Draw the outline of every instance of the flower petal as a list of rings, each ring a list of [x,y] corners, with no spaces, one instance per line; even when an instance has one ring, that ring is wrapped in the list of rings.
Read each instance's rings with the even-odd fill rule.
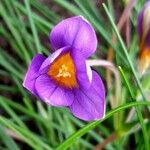
[[[51,46],[56,50],[60,48],[68,45],[74,48],[76,48],[76,50],[80,49],[86,58],[90,56],[95,52],[97,45],[97,40],[95,32],[93,28],[87,20],[86,20],[81,16],[75,16],[77,17],[72,17],[64,20],[54,27],[51,33],[50,34],[50,38]]]
[[[39,69],[41,65],[46,58],[46,57],[41,54],[37,54],[32,60],[32,61],[25,76],[23,83],[23,86],[27,89],[32,93],[36,95],[37,95],[36,91],[34,87],[35,81],[39,74]]]
[[[139,37],[142,37],[142,33],[143,27],[142,28],[143,24],[143,17],[144,11],[143,10],[139,13],[137,21],[137,29]]]
[[[75,97],[73,102],[71,106],[70,105],[70,109],[74,116],[75,116],[81,119],[86,121],[97,120],[103,118],[105,113],[105,91],[104,86],[101,79],[98,74],[94,71],[92,71],[93,75],[93,77],[91,85],[88,90],[80,89],[74,91]]]
[[[149,48],[150,47],[150,27],[146,37],[146,44]]]
[[[56,106],[68,106],[72,104],[74,97],[74,96],[71,90],[68,90],[64,88],[60,87],[57,86],[54,82],[49,76],[45,74],[46,75],[42,75],[38,77],[35,83],[35,87],[38,94],[42,100],[51,105]]]
[[[91,71],[91,69],[88,65],[87,67],[86,60],[86,59],[79,50],[72,49],[71,54],[72,57],[76,68],[76,75],[77,81],[80,87],[85,89],[89,88],[89,87],[91,83],[92,76]]]
[[[138,16],[137,27],[138,32],[140,41],[143,47],[145,45],[149,46],[150,45],[149,41],[150,41],[149,39],[150,35],[149,36],[150,32],[150,1],[147,1],[144,6],[142,10],[141,11]]]

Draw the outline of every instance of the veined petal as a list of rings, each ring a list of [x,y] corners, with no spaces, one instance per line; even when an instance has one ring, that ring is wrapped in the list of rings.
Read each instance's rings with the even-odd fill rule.
[[[80,87],[85,89],[89,88],[89,87],[91,84],[92,75],[91,71],[92,73],[90,66],[89,67],[86,63],[86,58],[83,56],[81,51],[79,50],[72,49],[71,54],[72,57],[75,65],[76,67],[76,76],[78,83]]]
[[[53,80],[46,74],[44,75],[42,75],[37,78],[35,83],[35,87],[38,94],[41,99],[48,104],[55,106],[70,106],[72,104],[74,97],[74,96],[71,90],[68,90],[64,88],[57,86],[57,84],[55,84]]]
[[[62,47],[70,45],[68,46],[70,46],[76,50],[80,49],[82,52],[84,57],[86,57],[86,58],[92,55],[96,50],[97,44],[97,40],[95,32],[93,28],[87,20],[80,16],[75,16],[77,17],[72,17],[64,20],[59,23],[59,24],[55,26],[50,34],[50,38],[51,46],[52,46],[54,50],[56,50]]]
[[[36,95],[37,95],[35,88],[35,81],[36,79],[39,75],[39,69],[42,64],[46,58],[46,57],[41,54],[37,54],[32,60],[32,61],[25,76],[23,83],[23,86],[27,89],[32,93]]]
[[[70,109],[74,116],[83,120],[88,121],[97,120],[103,118],[105,113],[105,91],[104,86],[101,79],[98,74],[94,71],[93,72],[93,76],[91,85],[88,90],[81,89],[77,90],[74,91],[75,96],[72,105],[71,104]]]

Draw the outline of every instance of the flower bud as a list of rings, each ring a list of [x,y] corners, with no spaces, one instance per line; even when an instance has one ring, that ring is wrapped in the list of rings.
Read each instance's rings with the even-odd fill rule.
[[[144,6],[140,13],[139,12],[137,25],[139,40],[139,48],[140,50],[139,55],[139,59],[138,68],[140,73],[143,74],[144,74],[149,67],[150,65],[150,1],[147,1]]]

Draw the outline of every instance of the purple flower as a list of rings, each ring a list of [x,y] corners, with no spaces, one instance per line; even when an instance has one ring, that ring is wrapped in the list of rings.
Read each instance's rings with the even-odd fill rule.
[[[99,119],[103,117],[105,112],[105,91],[103,83],[100,77],[96,72],[91,70],[90,66],[88,66],[86,62],[86,58],[92,55],[96,51],[97,41],[96,35],[94,30],[90,24],[81,16],[77,16],[64,20],[54,27],[50,35],[50,39],[51,45],[55,52],[47,58],[40,54],[37,55],[33,58],[25,77],[23,85],[26,88],[35,95],[41,98],[45,102],[50,105],[57,106],[64,106],[70,109],[74,116],[86,121],[95,120]]]
[[[140,50],[139,57],[139,70],[142,74],[147,70],[150,65],[150,1],[147,1],[144,6],[140,13],[139,12],[138,18],[137,27],[139,39],[139,46]]]

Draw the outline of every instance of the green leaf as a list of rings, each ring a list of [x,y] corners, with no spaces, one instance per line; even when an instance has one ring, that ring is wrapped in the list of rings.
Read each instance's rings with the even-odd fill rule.
[[[134,106],[138,106],[139,104],[139,106],[144,105],[150,105],[150,102],[145,102],[145,101],[143,102],[133,102],[123,105],[120,106],[110,111],[105,115],[104,119],[103,119],[96,121],[90,123],[86,125],[82,128],[72,135],[66,140],[55,149],[58,150],[64,150],[66,149],[78,139],[82,136],[87,133],[91,130],[97,126],[105,120],[112,116],[116,113],[120,111]]]
[[[0,127],[0,138],[5,144],[8,149],[9,150],[20,150],[20,149],[12,138],[10,137],[9,136],[5,131],[5,129],[1,124]]]

